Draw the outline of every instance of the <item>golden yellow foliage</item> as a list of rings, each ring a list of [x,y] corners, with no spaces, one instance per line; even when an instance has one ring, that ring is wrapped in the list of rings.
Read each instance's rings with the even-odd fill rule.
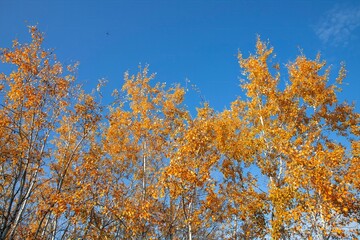
[[[1,62],[14,65],[13,71],[0,75],[0,239],[268,239],[352,239],[359,238],[360,190],[360,115],[354,111],[354,106],[339,101],[337,91],[347,72],[343,65],[333,83],[325,61],[319,58],[310,59],[302,55],[286,65],[288,81],[283,87],[280,64],[269,68],[274,50],[258,38],[255,53],[246,58],[239,52],[238,58],[244,77],[241,87],[246,93],[245,99],[239,98],[232,102],[230,109],[217,112],[207,103],[202,104],[193,118],[184,102],[186,91],[179,85],[168,86],[154,82],[155,74],[150,74],[147,66],[134,75],[126,73],[120,91],[114,92],[115,101],[106,108],[101,103],[101,82],[90,95],[76,85],[73,73],[77,66],[62,67],[53,54],[42,48],[43,36],[35,27],[30,27],[31,42],[25,45],[14,40],[12,49],[2,49]]]

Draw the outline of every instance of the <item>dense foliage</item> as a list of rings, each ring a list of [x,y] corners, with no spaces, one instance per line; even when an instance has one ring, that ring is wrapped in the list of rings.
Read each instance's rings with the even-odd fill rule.
[[[125,74],[125,80],[120,93],[114,95],[114,103],[106,109],[100,103],[101,82],[91,94],[86,93],[77,85],[73,72],[76,66],[69,66],[65,71],[52,52],[42,49],[43,35],[34,27],[30,27],[32,41],[28,44],[21,44],[14,40],[12,49],[1,49],[3,63],[12,65],[12,72],[0,74],[0,239],[265,239],[319,239],[360,238],[360,115],[354,111],[354,106],[339,101],[337,95],[346,72],[343,66],[334,82],[330,81],[330,73],[320,56],[313,60],[301,55],[286,65],[287,72],[280,78],[281,66],[269,67],[273,49],[258,39],[255,53],[249,57],[237,56],[245,78],[241,85],[246,94],[245,100],[240,98],[231,103],[231,109],[216,113],[207,103],[197,109],[197,115],[193,118],[183,103],[186,91],[180,86],[168,87],[164,84],[153,84],[154,75],[148,74],[148,68],[141,69],[136,75]]]

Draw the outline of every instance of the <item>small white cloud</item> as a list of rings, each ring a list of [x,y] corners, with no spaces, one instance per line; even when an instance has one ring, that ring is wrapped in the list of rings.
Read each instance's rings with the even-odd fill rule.
[[[354,33],[356,29],[360,27],[360,6],[349,8],[351,7],[342,7],[336,6],[326,13],[324,17],[315,25],[314,29],[316,34],[323,43],[328,44],[335,46],[346,46],[353,38],[357,38]]]

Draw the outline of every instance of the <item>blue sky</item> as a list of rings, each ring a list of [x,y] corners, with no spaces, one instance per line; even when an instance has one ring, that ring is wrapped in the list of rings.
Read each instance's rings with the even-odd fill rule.
[[[104,93],[109,93],[115,88],[121,88],[124,72],[136,73],[138,64],[150,64],[150,71],[157,73],[157,81],[172,83],[179,83],[185,86],[185,80],[189,79],[201,91],[201,95],[219,112],[239,95],[243,94],[239,86],[239,80],[241,73],[236,57],[239,49],[246,56],[254,50],[257,33],[264,40],[269,40],[283,69],[285,64],[295,59],[301,49],[308,56],[313,58],[319,51],[332,67],[333,72],[337,72],[340,62],[345,61],[349,73],[340,99],[357,102],[358,112],[360,107],[360,1],[305,0],[301,1],[270,1],[191,0],[144,1],[132,0],[79,0],[75,1],[17,0],[0,0],[0,47],[9,47],[13,39],[18,38],[21,42],[28,41],[29,37],[26,26],[37,24],[40,30],[45,32],[45,47],[54,49],[60,61],[65,64],[80,62],[78,80],[83,83],[87,89],[95,88],[98,80],[104,78],[109,81]],[[198,93],[190,91],[187,102],[190,107],[198,106],[201,99]]]

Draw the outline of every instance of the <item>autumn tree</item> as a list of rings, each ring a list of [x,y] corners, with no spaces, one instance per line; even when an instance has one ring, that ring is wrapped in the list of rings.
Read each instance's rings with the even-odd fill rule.
[[[250,130],[250,137],[255,144],[248,145],[253,152],[250,157],[268,181],[265,202],[270,205],[267,217],[268,228],[267,232],[273,239],[302,239],[306,238],[327,239],[359,236],[356,230],[357,223],[359,195],[356,183],[347,177],[357,172],[354,167],[358,159],[356,147],[359,137],[359,114],[354,112],[354,106],[344,102],[338,102],[337,93],[346,72],[343,65],[335,81],[330,83],[330,70],[318,55],[313,61],[302,54],[293,62],[286,65],[289,80],[284,87],[280,86],[280,70],[276,66],[274,75],[269,66],[273,50],[265,43],[258,40],[256,46],[256,54],[245,58],[239,53],[239,62],[247,79],[242,86],[246,91],[247,99],[242,102],[244,106],[245,114],[243,118],[247,127],[245,134]],[[242,159],[246,162],[249,156]]]
[[[215,238],[216,231],[222,220],[221,216],[222,206],[221,200],[217,196],[218,181],[215,176],[216,172],[216,165],[221,156],[215,145],[213,140],[215,136],[215,112],[206,104],[202,107],[197,109],[197,114],[195,118],[188,121],[181,135],[177,137],[174,143],[176,147],[170,158],[170,163],[164,170],[162,178],[163,184],[169,193],[169,200],[176,210],[176,228],[180,231],[176,235],[188,239],[199,239],[203,238],[210,239]]]
[[[34,238],[43,238],[50,235],[52,239],[100,237],[104,234],[101,230],[102,224],[96,220],[98,212],[98,206],[100,201],[104,183],[100,181],[101,162],[104,155],[102,149],[99,136],[101,127],[100,122],[102,118],[100,114],[101,108],[90,94],[85,94],[77,88],[73,88],[78,91],[69,94],[72,98],[71,102],[76,102],[62,109],[62,117],[58,122],[57,127],[54,132],[52,151],[52,158],[48,165],[49,169],[48,177],[41,190],[41,199],[38,199],[40,210],[37,221],[33,221]],[[93,227],[97,233],[93,235]],[[107,222],[104,218],[103,222]]]
[[[266,219],[269,212],[269,204],[267,200],[266,188],[253,172],[252,170],[256,170],[256,157],[261,154],[260,142],[252,128],[252,124],[247,120],[247,103],[238,99],[232,103],[230,109],[217,114],[216,121],[214,128],[216,133],[213,139],[218,150],[221,154],[221,158],[217,165],[218,171],[222,177],[222,181],[220,182],[217,197],[223,204],[223,211],[221,211],[223,222],[219,236],[223,239],[249,239],[264,238],[267,233],[266,229],[267,223]]]
[[[99,105],[95,101],[93,96],[86,94],[74,83],[74,75],[64,76],[62,64],[56,60],[56,56],[50,51],[44,50],[42,46],[43,36],[35,27],[29,27],[33,42],[22,45],[14,40],[13,49],[2,49],[2,62],[13,64],[15,68],[9,75],[1,74],[1,121],[0,130],[1,152],[0,156],[1,162],[1,235],[1,239],[25,238],[38,239],[67,237],[69,233],[80,231],[73,227],[84,221],[85,226],[90,213],[84,217],[79,216],[80,211],[91,211],[91,207],[87,207],[88,202],[95,203],[89,191],[97,179],[97,159],[101,159],[101,151],[97,143],[99,139],[97,135],[101,118]],[[75,66],[69,66],[67,70],[73,72]]]
[[[172,234],[170,219],[174,216],[170,215],[173,209],[169,209],[169,203],[165,196],[165,190],[160,189],[161,183],[160,178],[164,168],[168,163],[174,148],[173,142],[181,133],[189,114],[179,105],[183,102],[184,90],[177,86],[167,89],[164,84],[151,85],[150,81],[154,78],[154,75],[148,75],[148,68],[146,67],[136,75],[125,74],[125,82],[122,89],[123,98],[118,101],[110,110],[109,118],[109,126],[104,136],[104,145],[109,157],[106,162],[110,186],[108,193],[111,197],[106,207],[114,218],[123,237],[130,238],[145,238]]]
[[[0,186],[1,191],[0,198],[0,239],[12,239],[16,236],[21,236],[22,232],[28,231],[27,227],[36,214],[36,209],[39,204],[34,196],[44,183],[43,178],[46,173],[45,169],[51,156],[51,152],[48,146],[53,131],[63,108],[68,103],[64,101],[68,92],[69,86],[73,80],[71,76],[63,77],[61,65],[50,52],[42,49],[43,35],[34,27],[30,27],[32,43],[21,45],[17,40],[13,41],[13,49],[2,49],[1,61],[14,65],[14,69],[9,75],[1,74],[0,81],[1,106],[0,113],[0,169],[1,173]]]
[[[13,65],[10,73],[0,74],[0,239],[266,239],[322,239],[359,238],[360,204],[360,138],[360,115],[355,112],[355,106],[339,100],[338,95],[346,71],[343,65],[335,78],[320,56],[311,59],[302,54],[286,65],[274,64],[273,49],[259,39],[256,44],[256,52],[247,57],[239,53],[239,63],[245,79],[240,83],[245,95],[232,102],[229,109],[218,112],[205,102],[193,112],[184,103],[186,90],[178,85],[169,86],[154,82],[155,74],[150,74],[147,65],[134,75],[126,73],[121,91],[114,91],[114,102],[108,106],[102,106],[101,81],[93,92],[87,93],[75,81],[76,66],[69,66],[65,76],[63,67],[52,52],[43,49],[43,35],[34,27],[30,27],[31,42],[24,45],[15,40],[11,49],[1,49],[1,62]]]

